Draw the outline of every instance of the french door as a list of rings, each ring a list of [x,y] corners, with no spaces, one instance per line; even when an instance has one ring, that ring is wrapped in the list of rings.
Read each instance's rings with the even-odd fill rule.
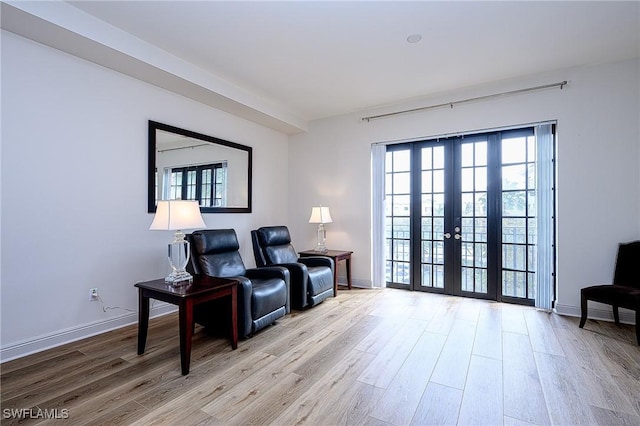
[[[531,304],[535,298],[536,213],[535,142],[533,128],[521,129],[407,143],[387,147],[385,181],[386,278],[388,286],[393,287]]]

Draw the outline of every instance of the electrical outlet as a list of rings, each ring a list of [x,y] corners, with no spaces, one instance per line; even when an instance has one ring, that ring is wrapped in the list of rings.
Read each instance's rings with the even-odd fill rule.
[[[97,300],[99,296],[98,288],[91,288],[90,291],[90,301]]]

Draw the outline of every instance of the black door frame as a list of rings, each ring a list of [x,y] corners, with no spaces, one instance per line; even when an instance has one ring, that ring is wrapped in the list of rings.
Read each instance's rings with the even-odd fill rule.
[[[411,153],[410,253],[410,284],[386,283],[391,287],[430,292],[532,305],[532,300],[503,296],[501,275],[502,267],[502,207],[501,144],[502,139],[524,135],[532,135],[533,127],[524,128],[496,131],[410,142],[389,146],[387,150],[398,150],[409,149]],[[461,149],[463,143],[473,142],[475,140],[487,140],[487,293],[482,293],[463,291],[461,276],[462,266],[461,262],[462,246],[461,241],[453,238],[444,240],[444,288],[422,286],[422,251],[421,224],[422,217],[421,148],[428,146],[443,146],[445,153],[445,206],[452,206],[445,209],[445,232],[454,235],[454,227],[461,227],[462,205],[460,198],[461,190],[461,174],[457,172],[461,167]]]

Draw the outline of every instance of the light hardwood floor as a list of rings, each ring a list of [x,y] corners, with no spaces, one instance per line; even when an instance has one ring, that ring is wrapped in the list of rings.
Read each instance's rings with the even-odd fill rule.
[[[579,329],[577,318],[562,317],[528,307],[398,290],[340,290],[339,295],[306,312],[295,312],[232,349],[227,339],[208,336],[197,326],[189,376],[180,375],[177,315],[173,314],[151,320],[146,354],[136,355],[137,328],[132,326],[2,364],[1,369],[2,424],[36,424],[40,419],[5,419],[8,408],[37,408],[69,414],[67,420],[48,421],[55,424],[223,425],[325,425],[360,424],[375,425],[478,424],[501,425],[640,425],[640,350],[635,343],[634,327],[589,320],[584,330]]]

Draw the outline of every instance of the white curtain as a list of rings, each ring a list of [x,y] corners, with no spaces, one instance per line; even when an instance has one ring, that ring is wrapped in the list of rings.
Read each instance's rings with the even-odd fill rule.
[[[372,281],[373,287],[386,287],[385,266],[385,179],[385,168],[386,146],[383,144],[373,144],[371,150],[372,190],[372,250]]]
[[[554,144],[552,124],[542,124],[535,127],[536,149],[536,192],[537,210],[536,214],[537,232],[536,272],[537,292],[535,299],[535,307],[550,309],[553,298],[554,244],[553,234],[554,220],[554,200],[553,196],[554,176]]]

